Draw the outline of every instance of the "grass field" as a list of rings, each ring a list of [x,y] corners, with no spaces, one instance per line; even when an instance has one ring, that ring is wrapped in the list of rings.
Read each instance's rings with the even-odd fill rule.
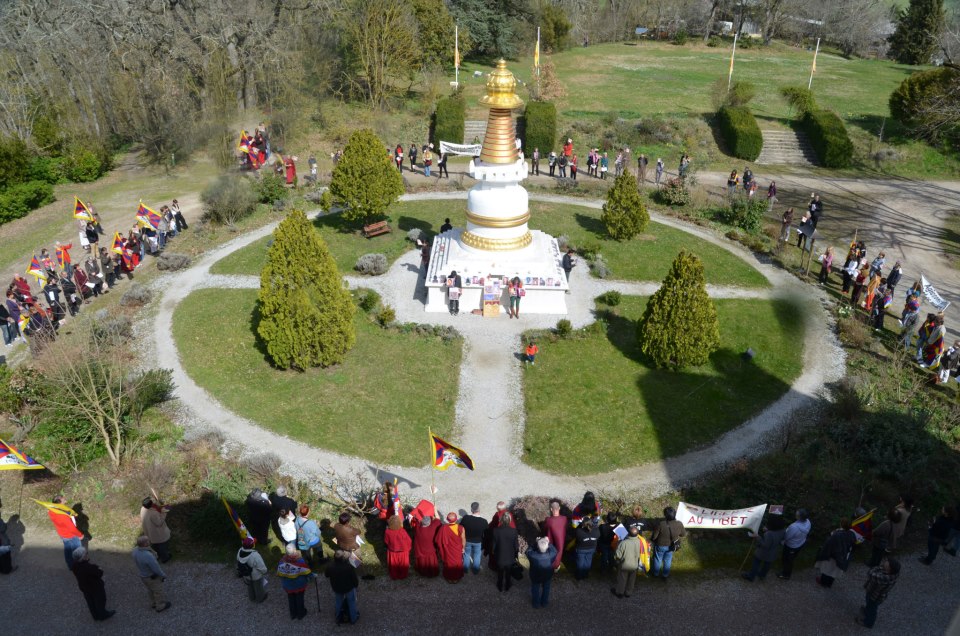
[[[587,330],[582,337],[542,344],[536,367],[527,367],[524,376],[526,408],[525,460],[535,467],[559,473],[590,474],[674,456],[711,441],[740,424],[784,393],[801,371],[803,321],[796,307],[782,300],[715,300],[720,321],[721,347],[703,367],[674,372],[649,368],[642,360],[636,340],[636,321],[642,314],[647,298],[625,296],[605,333]],[[750,346],[757,354],[752,362],[744,362],[740,356]]]
[[[314,369],[303,373],[276,370],[268,363],[257,342],[252,322],[257,292],[253,290],[208,290],[195,291],[176,308],[173,331],[185,368],[192,378],[231,410],[267,428],[319,447],[367,458],[373,462],[416,466],[422,454],[427,423],[440,435],[451,431],[457,392],[456,382],[461,356],[460,343],[385,330],[374,324],[360,311],[356,320],[357,342],[342,365],[328,369]]]
[[[630,280],[662,280],[679,250],[685,248],[698,254],[705,261],[707,280],[711,284],[762,287],[770,285],[759,272],[726,250],[684,232],[651,222],[647,234],[632,241],[622,243],[607,239],[600,218],[600,210],[578,206],[531,202],[531,227],[549,232],[555,236],[566,235],[573,245],[598,244],[613,273],[612,278]],[[371,239],[364,239],[354,231],[346,231],[339,216],[317,218],[315,225],[329,247],[342,273],[350,273],[359,255],[371,252],[384,253],[391,262],[413,246],[406,238],[406,231],[416,227],[434,234],[447,216],[455,225],[462,226],[465,222],[465,205],[463,201],[419,201],[397,203],[389,210],[394,232]],[[217,274],[259,274],[271,239],[267,237],[227,257],[215,264],[211,271]]]

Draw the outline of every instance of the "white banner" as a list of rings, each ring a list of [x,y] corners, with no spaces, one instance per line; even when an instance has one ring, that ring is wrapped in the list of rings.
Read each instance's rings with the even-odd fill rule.
[[[938,311],[943,312],[951,303],[945,300],[927,279],[921,273],[921,282],[924,295],[928,302],[935,307]]]
[[[676,517],[685,528],[710,529],[750,529],[757,533],[768,504],[763,504],[745,509],[731,510],[715,510],[681,502],[678,505]]]
[[[481,145],[464,145],[449,143],[451,142],[440,141],[440,152],[443,154],[448,154],[468,156],[477,156],[481,153],[482,147]]]

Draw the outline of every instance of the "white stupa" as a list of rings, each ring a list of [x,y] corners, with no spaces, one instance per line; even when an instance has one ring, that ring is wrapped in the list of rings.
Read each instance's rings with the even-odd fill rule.
[[[433,244],[427,272],[428,312],[448,311],[448,276],[455,270],[463,281],[460,311],[482,310],[485,316],[499,315],[498,306],[507,306],[506,281],[517,276],[523,283],[525,295],[521,301],[520,314],[567,314],[565,296],[568,286],[561,264],[562,256],[556,240],[550,235],[527,228],[530,217],[527,192],[519,183],[528,176],[527,164],[518,150],[511,111],[524,104],[515,93],[516,81],[502,59],[487,81],[487,95],[479,101],[491,109],[480,156],[469,164],[469,174],[479,182],[468,192],[466,229],[455,228],[437,236]]]

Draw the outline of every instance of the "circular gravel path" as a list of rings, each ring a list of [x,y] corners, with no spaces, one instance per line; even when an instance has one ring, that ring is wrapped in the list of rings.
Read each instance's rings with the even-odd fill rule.
[[[529,494],[554,495],[576,500],[585,489],[628,487],[653,496],[670,491],[743,457],[760,452],[795,411],[812,405],[825,383],[839,379],[844,371],[844,355],[829,326],[832,319],[824,307],[825,297],[819,290],[772,266],[761,264],[747,251],[718,238],[708,231],[654,215],[653,219],[716,244],[749,262],[766,276],[774,288],[762,290],[709,286],[708,290],[714,298],[792,298],[805,307],[804,370],[784,395],[749,421],[723,435],[711,445],[666,460],[594,475],[555,475],[531,468],[521,461],[524,422],[521,368],[514,354],[520,350],[520,334],[527,329],[554,327],[558,316],[524,316],[518,321],[484,319],[464,313],[457,317],[424,312],[425,293],[419,282],[419,254],[413,250],[396,260],[386,275],[374,278],[346,276],[350,286],[374,288],[396,311],[398,320],[455,326],[464,337],[464,354],[460,372],[455,432],[449,440],[467,449],[475,461],[476,471],[449,471],[432,475],[427,467],[372,466],[369,460],[346,456],[281,436],[233,413],[195,383],[182,367],[172,335],[172,316],[178,303],[197,288],[258,288],[258,277],[210,275],[209,269],[215,262],[273,232],[275,224],[250,232],[209,253],[191,268],[162,278],[160,296],[151,331],[156,366],[173,369],[182,410],[188,425],[217,428],[225,434],[240,454],[270,451],[284,458],[284,469],[294,477],[310,481],[325,470],[346,471],[360,470],[398,475],[410,496],[427,496],[427,485],[435,478],[440,503],[453,507],[474,500],[508,499]],[[596,280],[583,267],[573,270],[567,315],[576,328],[592,322],[593,298],[611,288],[632,294],[651,294],[659,284]],[[598,208],[603,203],[567,197],[533,195],[531,199]],[[409,194],[401,200],[465,199],[466,192]],[[497,405],[490,405],[490,396],[497,396]]]

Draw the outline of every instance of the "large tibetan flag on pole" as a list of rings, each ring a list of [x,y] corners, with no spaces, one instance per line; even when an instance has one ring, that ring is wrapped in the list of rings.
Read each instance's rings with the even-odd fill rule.
[[[874,509],[852,521],[851,526],[851,530],[856,534],[856,545],[872,538],[872,520],[875,510]]]
[[[89,209],[79,198],[75,196],[75,209],[73,214],[74,218],[90,222],[94,222],[94,217],[92,213]]]
[[[67,515],[73,517],[77,516],[77,512],[65,504],[61,504],[50,502],[45,502],[34,499],[32,500],[54,514]]]
[[[465,451],[441,439],[430,431],[429,433],[432,450],[432,464],[434,469],[444,471],[451,467],[455,467],[466,468],[470,470],[474,469],[473,461]]]
[[[241,539],[246,538],[249,534],[244,524],[236,512],[223,496],[221,498],[232,522],[241,538]]]
[[[114,253],[122,255],[123,253],[123,239],[120,233],[116,231],[112,244],[111,249]]]
[[[730,90],[732,83],[732,78],[734,67],[735,54],[737,41],[738,37],[738,33],[735,33],[731,55],[730,60],[728,76],[728,90]]]
[[[37,257],[34,255],[27,269],[26,273],[33,276],[37,279],[42,279],[46,280],[47,277],[46,272]]]
[[[0,440],[0,470],[35,470],[44,469],[44,466],[32,458],[21,452],[12,445]]]
[[[161,217],[157,212],[146,206],[140,201],[136,214],[136,221],[143,227],[149,227],[155,230],[159,228]]]

